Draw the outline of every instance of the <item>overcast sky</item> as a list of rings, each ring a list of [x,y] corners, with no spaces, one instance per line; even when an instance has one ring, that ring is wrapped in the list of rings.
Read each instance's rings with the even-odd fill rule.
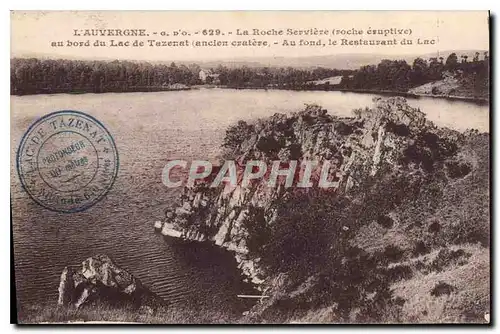
[[[156,60],[203,60],[251,57],[296,57],[340,54],[344,53],[413,54],[423,54],[451,50],[488,50],[488,15],[487,11],[475,12],[436,12],[430,11],[406,12],[246,12],[146,12],[86,11],[88,12],[12,12],[11,17],[11,57],[33,56],[56,57],[62,58]],[[414,40],[414,44],[406,47],[398,46],[378,47],[364,46],[288,47],[273,44],[269,47],[239,47],[177,48],[167,47],[117,48],[55,47],[51,46],[51,41],[82,41],[99,39],[108,41],[115,37],[73,37],[73,29],[147,29],[148,33],[184,29],[192,32],[210,28],[219,29],[224,32],[233,31],[233,35],[218,37],[229,40],[255,38],[273,42],[285,39],[298,41],[301,37],[277,36],[235,36],[236,29],[307,29],[311,28],[326,29],[361,29],[366,32],[369,28],[382,29],[398,28],[412,30],[412,36],[375,36],[366,34],[346,37],[352,39],[382,39],[410,37]],[[415,45],[417,38],[424,39],[435,39],[436,45]],[[140,39],[175,40],[171,37],[149,36]],[[313,36],[305,39],[327,41],[331,36]],[[200,35],[193,36],[189,40],[206,38]],[[137,39],[134,37],[122,38],[116,40]]]

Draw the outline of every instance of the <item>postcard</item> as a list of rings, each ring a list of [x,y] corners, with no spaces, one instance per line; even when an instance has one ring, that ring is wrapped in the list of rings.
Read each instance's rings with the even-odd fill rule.
[[[490,324],[491,287],[490,134],[490,94],[489,11],[11,11],[11,74],[10,78],[12,281],[18,324],[96,322],[159,324]]]

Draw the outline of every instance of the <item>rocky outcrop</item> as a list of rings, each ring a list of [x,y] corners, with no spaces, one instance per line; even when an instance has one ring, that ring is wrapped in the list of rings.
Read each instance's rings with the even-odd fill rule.
[[[459,79],[456,78],[450,75],[446,75],[442,80],[431,82],[411,89],[407,92],[414,94],[420,95],[451,96],[455,95],[461,86]]]
[[[334,117],[318,106],[310,105],[303,111],[289,115],[276,114],[268,119],[249,124],[242,122],[227,131],[225,145],[227,157],[238,161],[241,168],[250,160],[272,161],[309,160],[322,161],[329,160],[340,173],[337,188],[327,190],[335,194],[348,194],[357,190],[364,180],[376,177],[380,170],[388,168],[393,171],[408,169],[424,173],[439,164],[440,157],[452,154],[453,145],[442,139],[443,129],[439,129],[426,119],[420,110],[410,107],[403,98],[392,98],[385,100],[376,98],[373,108],[356,110],[353,117]],[[260,264],[261,260],[252,248],[259,247],[259,241],[255,239],[256,230],[263,226],[270,227],[277,218],[279,206],[291,192],[298,191],[296,187],[286,188],[283,183],[271,188],[263,183],[257,182],[246,187],[226,185],[213,189],[203,182],[189,188],[185,188],[176,205],[168,209],[161,230],[164,235],[188,240],[209,241],[233,252],[242,272],[262,289],[271,284],[270,276]],[[450,130],[446,135],[459,138],[460,134]]]
[[[409,89],[407,93],[419,96],[423,96],[444,97],[458,99],[462,99],[487,102],[489,101],[489,87],[487,77],[487,75],[481,79],[475,74],[461,72],[463,71],[459,71],[453,74],[448,72],[444,72],[443,79],[427,83],[426,84]]]
[[[127,307],[134,307],[151,313],[156,311],[158,307],[166,305],[165,301],[142,285],[140,281],[127,271],[119,267],[106,255],[97,255],[89,258],[82,262],[81,268],[65,267],[61,275],[59,287],[59,292],[58,305],[62,306],[80,308],[87,305],[102,304],[102,303],[114,306]]]

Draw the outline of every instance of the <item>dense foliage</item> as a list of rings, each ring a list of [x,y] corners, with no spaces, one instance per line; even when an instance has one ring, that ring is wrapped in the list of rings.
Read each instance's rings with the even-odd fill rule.
[[[196,64],[186,66],[173,63],[169,65],[131,62],[127,61],[114,61],[110,62],[98,61],[60,60],[41,60],[34,58],[30,59],[11,59],[11,94],[23,95],[24,94],[57,93],[67,92],[74,93],[93,92],[91,93],[144,91],[168,89],[168,85],[177,84],[193,85],[200,83],[198,76],[200,69]]]
[[[16,58],[11,60],[11,94],[17,95],[47,93],[81,93],[90,92],[94,93],[113,92],[148,91],[168,90],[170,85],[179,84],[190,86],[204,83],[199,78],[201,67],[195,64],[185,65],[177,65],[173,62],[169,65],[144,62],[118,61],[107,62],[103,61],[56,60],[22,59]],[[218,84],[234,87],[265,87],[269,86],[301,88],[307,81],[333,76],[338,76],[352,72],[333,69],[318,68],[310,70],[305,70],[290,68],[253,68],[243,67],[230,69],[226,67],[220,66],[211,72],[218,74]]]
[[[220,84],[236,88],[256,88],[271,87],[280,88],[301,89],[314,88],[315,85],[313,81],[332,77],[352,74],[355,71],[349,70],[328,69],[320,67],[312,69],[299,69],[290,67],[282,68],[271,68],[267,67],[257,68],[250,68],[245,66],[238,68],[228,68],[223,66],[219,66],[213,71],[219,75]]]
[[[420,58],[416,58],[411,66],[405,60],[383,60],[377,65],[373,65],[363,66],[351,76],[344,76],[342,80],[341,86],[345,88],[358,89],[390,90],[406,92],[409,88],[424,84],[433,81],[443,79],[445,73],[454,74],[458,74],[463,76],[472,75],[475,82],[471,83],[479,88],[487,88],[489,76],[489,59],[486,52],[480,61],[480,53],[476,53],[472,61],[468,61],[468,56],[463,55],[460,63],[456,54],[452,53],[447,57],[446,62],[443,57],[438,58],[434,57],[427,60]],[[481,87],[481,85],[486,85],[486,87]]]
[[[199,65],[153,64],[145,62],[115,61],[110,62],[98,61],[20,59],[16,58],[11,60],[11,94],[21,95],[28,94],[69,92],[73,93],[94,92],[92,93],[169,90],[171,85],[178,84],[189,86],[205,83],[221,85],[234,88],[275,88],[305,90],[331,90],[336,89],[406,91],[410,88],[443,78],[446,73],[470,78],[470,86],[477,90],[488,90],[489,62],[487,52],[481,58],[478,52],[471,62],[465,54],[460,61],[454,52],[447,57],[446,61],[442,58],[431,58],[427,61],[421,58],[415,59],[411,65],[404,60],[383,60],[377,65],[366,65],[357,70],[344,70],[325,68],[301,69],[289,67],[249,67],[245,66],[230,68],[221,65],[209,71],[216,76],[209,76],[205,82],[200,81],[199,74],[201,69]],[[342,77],[340,84],[335,85],[326,79],[335,77]]]

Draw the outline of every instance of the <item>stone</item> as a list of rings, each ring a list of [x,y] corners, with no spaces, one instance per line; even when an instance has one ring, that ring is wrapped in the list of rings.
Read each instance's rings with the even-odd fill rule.
[[[73,297],[75,287],[75,283],[73,280],[73,271],[70,267],[65,267],[62,272],[61,275],[59,287],[59,292],[58,305],[66,306],[70,304],[72,300],[72,295]]]
[[[221,246],[224,242],[228,233],[229,233],[230,225],[230,220],[228,219],[226,219],[222,226],[220,228],[218,232],[215,236],[214,238],[215,244]]]
[[[181,230],[175,229],[173,224],[169,223],[165,222],[167,223],[164,223],[161,233],[165,236],[168,236],[177,238],[181,238],[183,234]]]
[[[81,268],[77,269],[68,267],[65,267],[62,272],[59,287],[58,305],[66,307],[73,307],[78,309],[87,305],[104,304],[115,306],[131,306],[136,308],[147,307],[155,311],[158,307],[168,305],[165,301],[145,287],[140,281],[127,271],[119,267],[113,262],[109,256],[101,254],[90,257],[83,261]]]

